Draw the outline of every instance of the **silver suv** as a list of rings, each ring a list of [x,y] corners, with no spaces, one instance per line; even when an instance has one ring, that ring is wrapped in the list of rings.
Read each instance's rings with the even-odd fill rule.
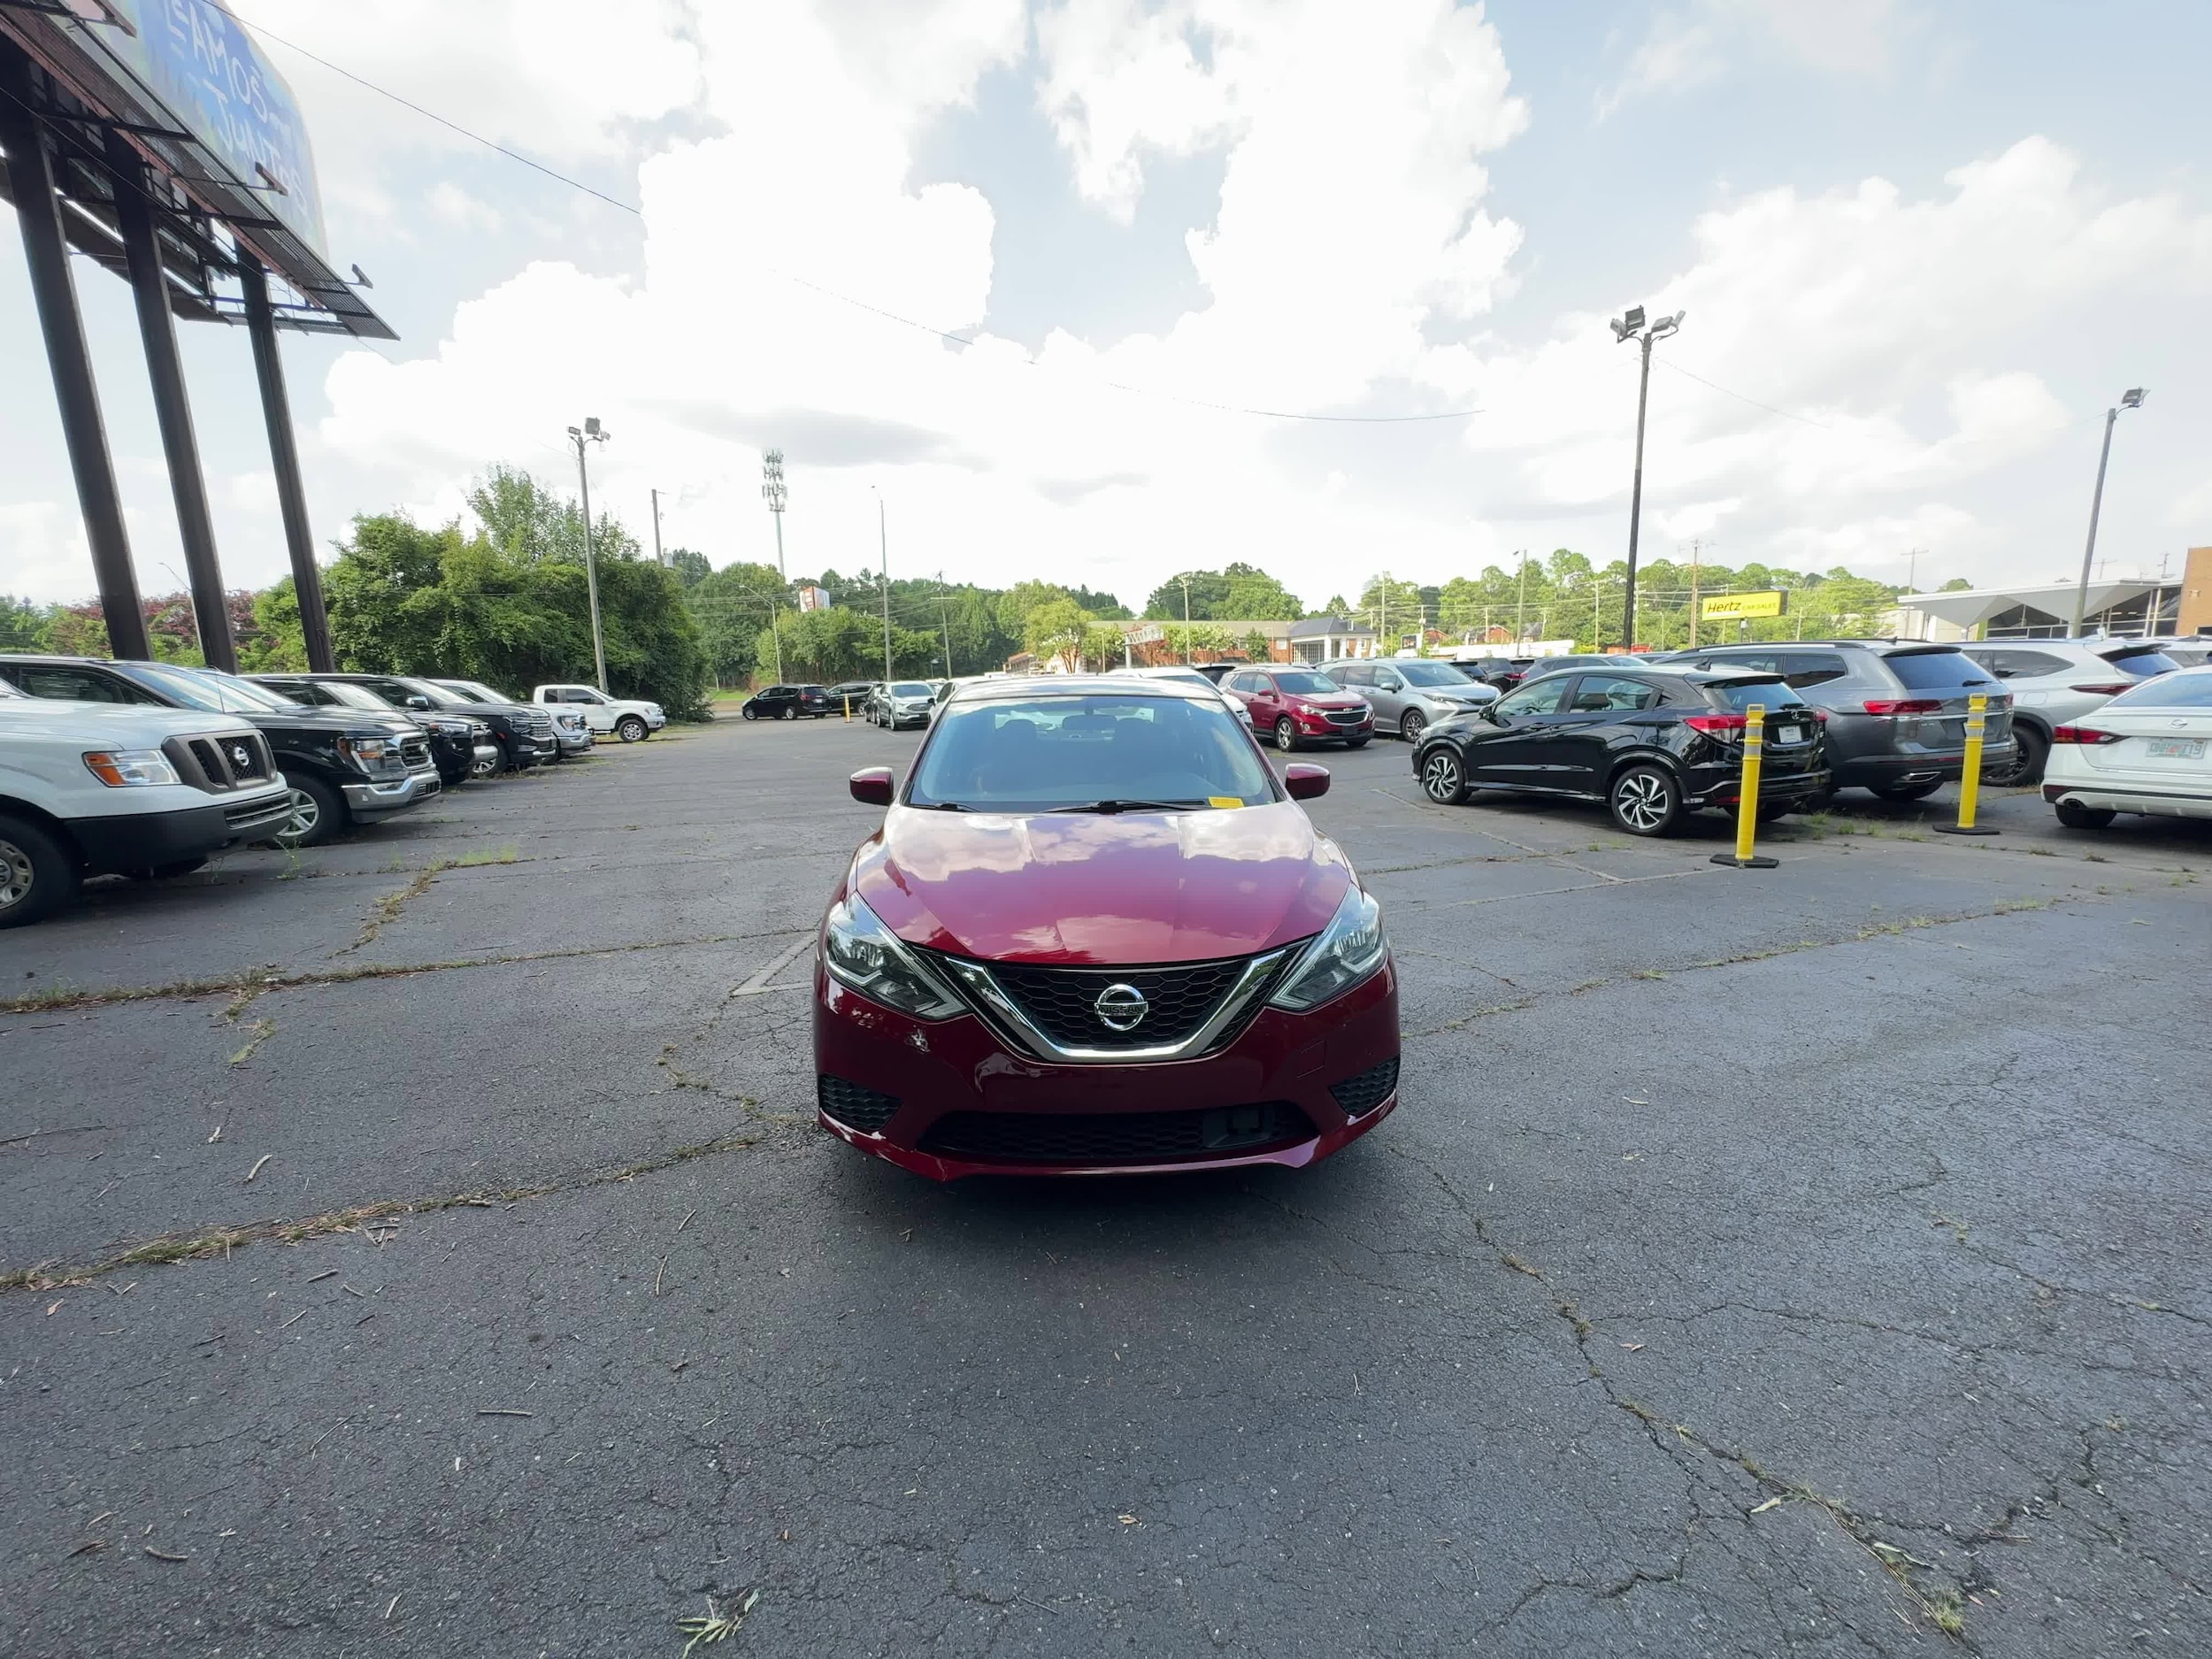
[[[1501,693],[1448,661],[1406,658],[1335,662],[1327,665],[1332,679],[1367,701],[1374,711],[1376,729],[1394,732],[1409,742],[1417,742],[1425,730],[1435,722],[1477,710],[1496,701]]]
[[[2013,699],[2016,754],[2012,760],[1985,766],[1984,780],[1997,786],[2029,786],[2042,779],[2055,727],[2074,722],[2137,683],[2182,665],[2162,650],[2160,641],[2141,640],[2028,640],[1964,644],[1959,648],[2003,685]]]

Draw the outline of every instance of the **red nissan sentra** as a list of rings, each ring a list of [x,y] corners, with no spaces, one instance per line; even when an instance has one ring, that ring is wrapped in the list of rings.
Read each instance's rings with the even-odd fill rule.
[[[887,808],[882,830],[860,845],[818,934],[814,1030],[820,1123],[851,1145],[939,1180],[980,1173],[1108,1173],[1255,1164],[1309,1164],[1360,1136],[1396,1105],[1400,1047],[1395,975],[1377,903],[1295,802],[1326,791],[1325,770],[1293,764],[1280,784],[1236,715],[1209,688],[1158,679],[1057,677],[978,681],[942,704],[901,795],[887,767],[854,774],[853,796]]]

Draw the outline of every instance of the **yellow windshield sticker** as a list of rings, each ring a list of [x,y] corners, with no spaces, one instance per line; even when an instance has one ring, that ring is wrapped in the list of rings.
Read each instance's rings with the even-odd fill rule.
[[[1220,809],[1233,809],[1241,807],[1244,803],[1240,797],[1221,795],[1209,796],[1209,803],[1211,807]]]

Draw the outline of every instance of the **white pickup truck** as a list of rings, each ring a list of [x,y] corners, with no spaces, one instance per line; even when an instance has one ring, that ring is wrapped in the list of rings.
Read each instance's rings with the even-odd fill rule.
[[[587,684],[537,685],[531,695],[534,703],[580,711],[594,733],[611,733],[626,743],[642,741],[665,726],[666,717],[661,706],[649,701],[615,699]]]
[[[26,698],[0,685],[0,929],[36,921],[73,902],[84,878],[105,873],[160,878],[189,872],[221,847],[267,839],[286,825],[293,810],[292,794],[262,733],[233,715],[124,704]]]

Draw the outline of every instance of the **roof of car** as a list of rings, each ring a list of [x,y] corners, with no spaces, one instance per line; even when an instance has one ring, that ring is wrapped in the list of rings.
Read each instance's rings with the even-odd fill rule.
[[[947,702],[950,703],[1048,696],[1178,696],[1197,701],[1217,701],[1212,690],[1171,678],[1127,675],[1057,674],[1054,675],[1004,676],[956,684]]]

